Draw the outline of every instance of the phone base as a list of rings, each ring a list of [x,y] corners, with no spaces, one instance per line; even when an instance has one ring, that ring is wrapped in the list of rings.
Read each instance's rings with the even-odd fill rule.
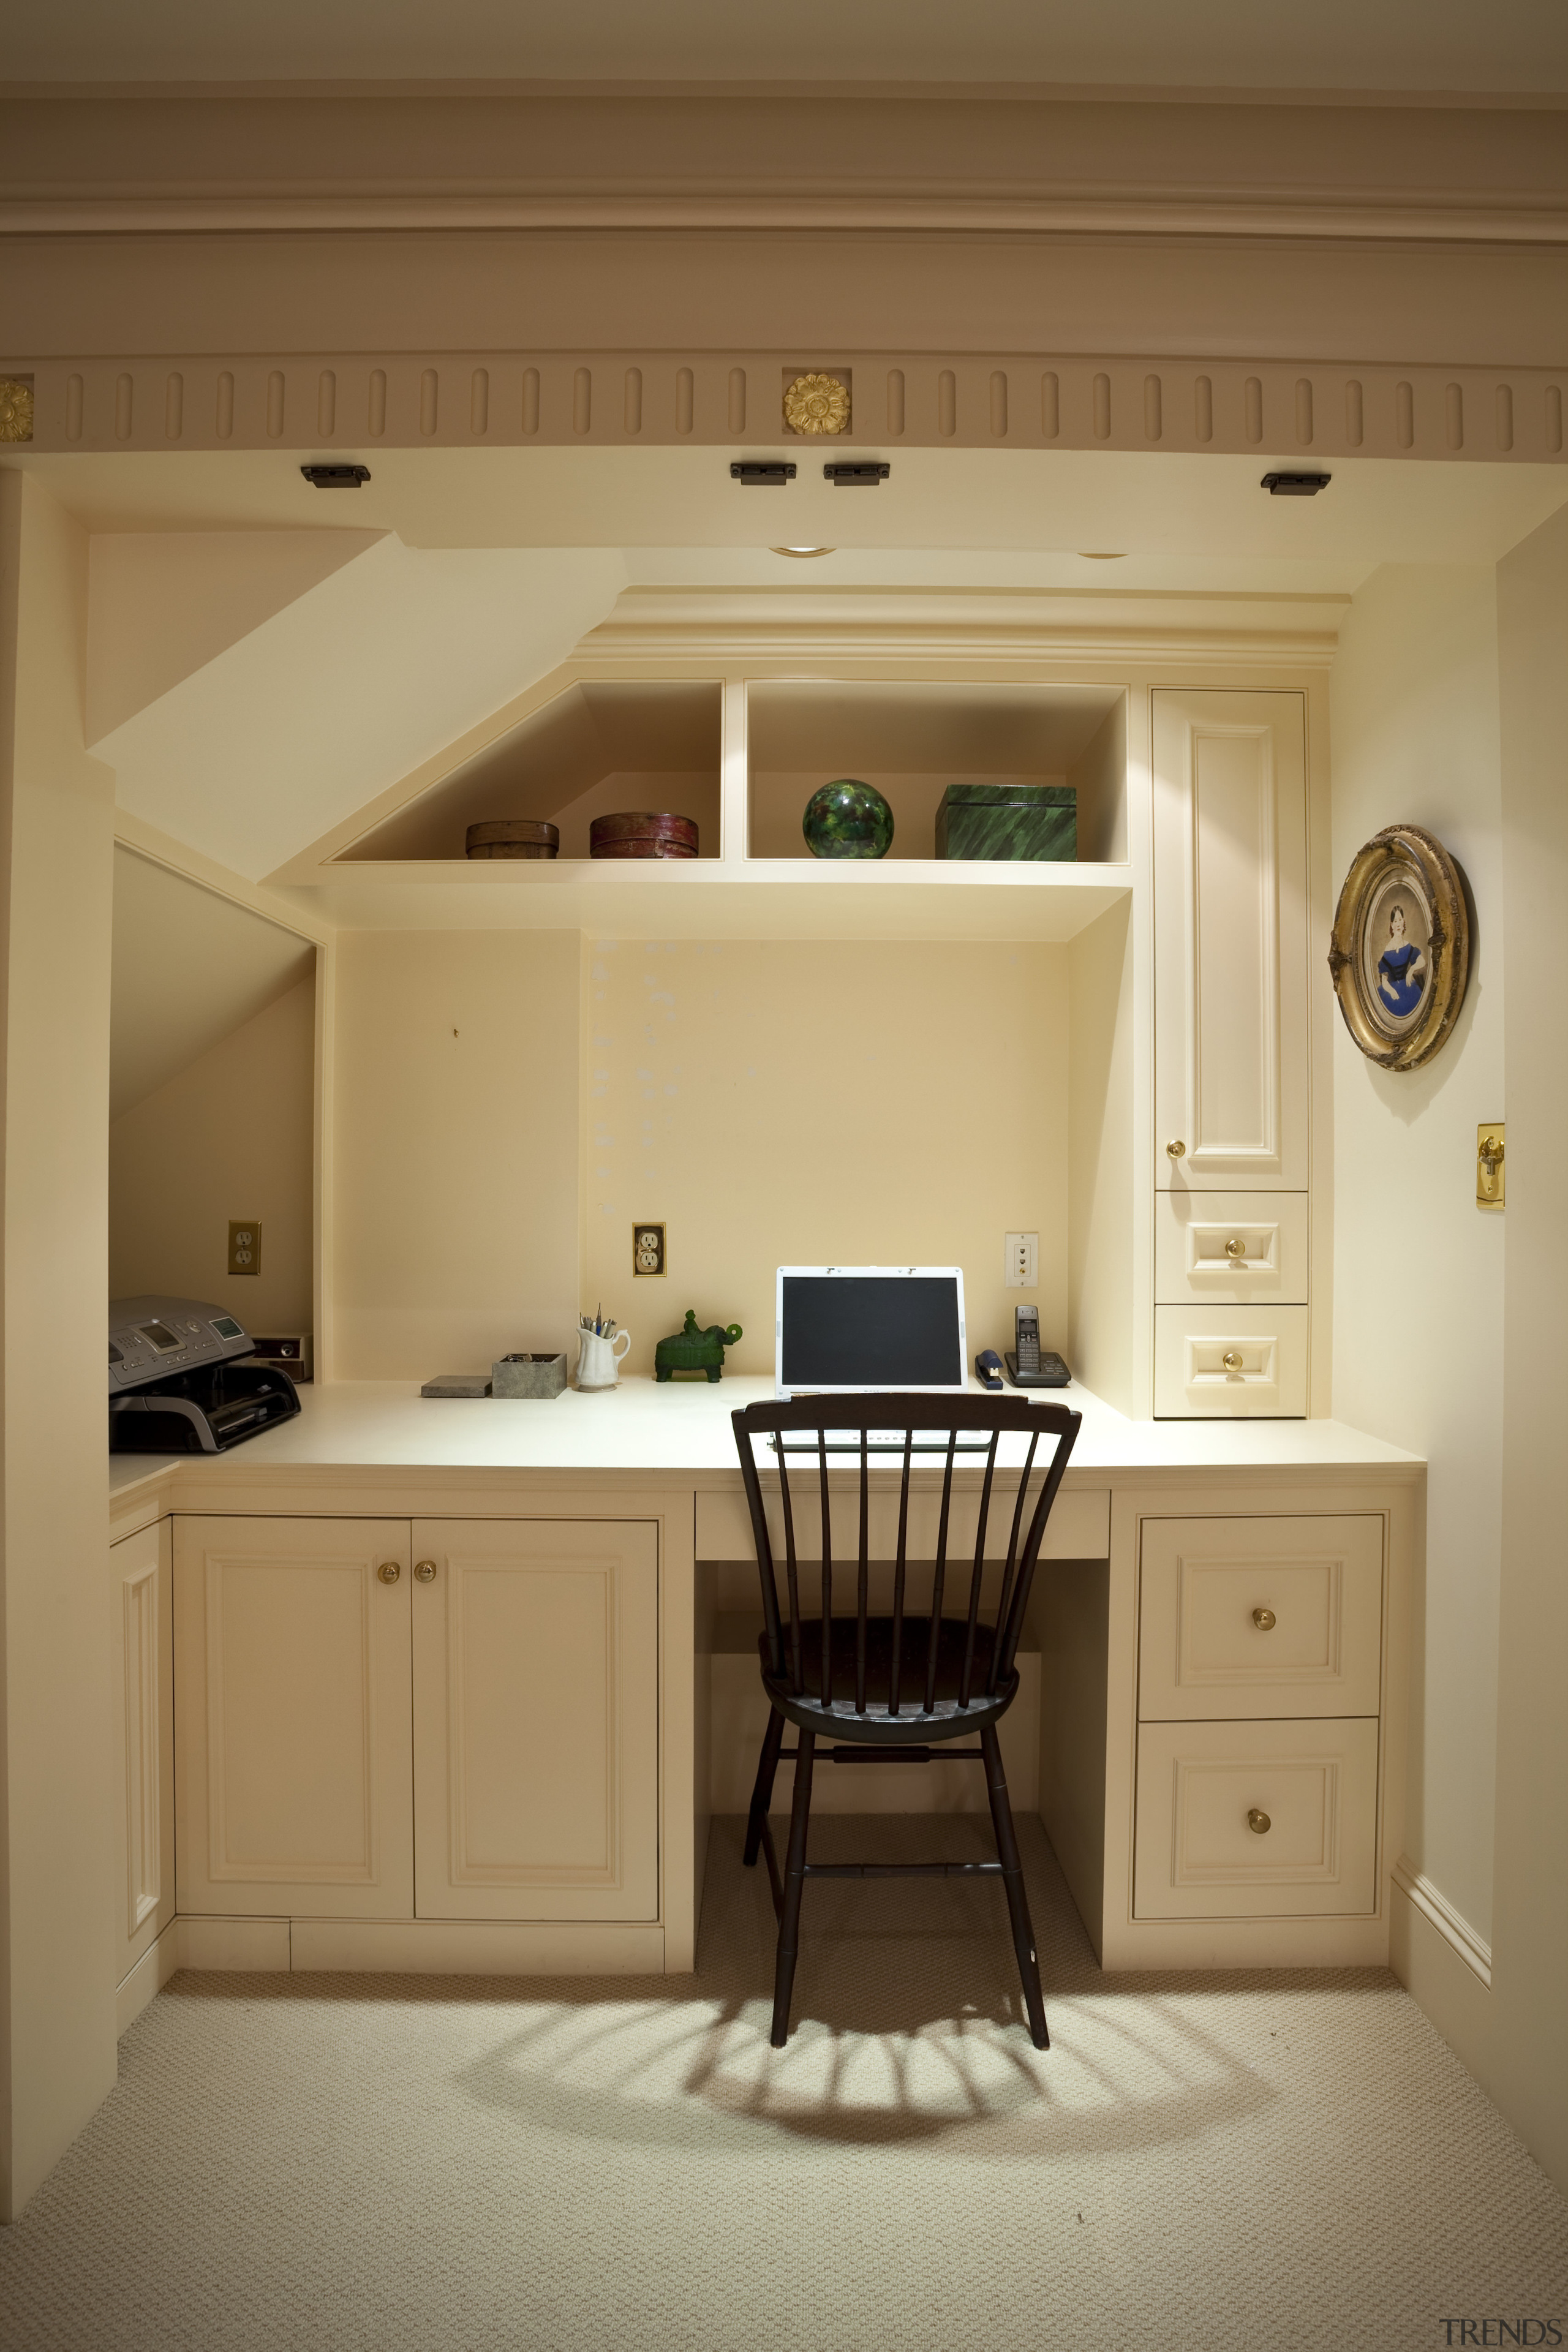
[[[1071,1374],[1063,1359],[1054,1351],[1043,1349],[1040,1352],[1040,1369],[1036,1372],[1019,1372],[1016,1350],[1007,1350],[1005,1358],[1009,1380],[1018,1389],[1058,1388],[1070,1384]]]

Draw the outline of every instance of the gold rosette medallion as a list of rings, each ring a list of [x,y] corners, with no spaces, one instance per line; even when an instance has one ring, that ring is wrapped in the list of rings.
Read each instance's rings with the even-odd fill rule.
[[[850,417],[850,397],[847,386],[834,375],[815,373],[799,375],[787,388],[784,396],[784,418],[793,432],[801,435],[839,435],[847,428]]]
[[[0,377],[0,443],[23,443],[32,441],[34,429],[34,395],[31,386],[15,379]]]

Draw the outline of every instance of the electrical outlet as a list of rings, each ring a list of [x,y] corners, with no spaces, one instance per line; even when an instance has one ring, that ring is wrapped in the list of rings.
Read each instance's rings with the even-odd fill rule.
[[[1037,1286],[1037,1232],[1008,1233],[1005,1237],[1005,1286],[1031,1288]]]
[[[256,1219],[229,1222],[227,1273],[231,1276],[257,1276],[259,1272],[261,1225]]]
[[[632,1271],[635,1277],[664,1276],[667,1271],[666,1248],[666,1226],[662,1223],[639,1221],[633,1226],[633,1254]]]

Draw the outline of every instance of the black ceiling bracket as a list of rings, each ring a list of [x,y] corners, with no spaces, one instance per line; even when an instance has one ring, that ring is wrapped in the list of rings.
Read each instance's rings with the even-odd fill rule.
[[[369,468],[360,464],[330,463],[303,464],[300,469],[303,477],[311,486],[319,489],[342,488],[356,489],[371,478]]]
[[[877,487],[890,475],[890,465],[884,461],[826,463],[824,467],[824,478],[837,487]]]
[[[731,478],[748,487],[784,487],[796,477],[796,465],[789,461],[734,461],[730,466]]]
[[[1313,497],[1329,485],[1332,476],[1324,473],[1271,472],[1262,478],[1260,485],[1274,496]]]

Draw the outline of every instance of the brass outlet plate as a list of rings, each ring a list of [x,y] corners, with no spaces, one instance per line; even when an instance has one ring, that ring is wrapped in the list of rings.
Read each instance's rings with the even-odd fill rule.
[[[1478,1128],[1476,1198],[1479,1204],[1500,1207],[1505,1202],[1505,1123],[1501,1121],[1485,1122]]]
[[[261,1225],[258,1220],[248,1219],[228,1222],[227,1274],[237,1276],[258,1276],[259,1272],[261,1243]]]
[[[632,1274],[636,1278],[656,1278],[667,1275],[666,1227],[664,1223],[648,1221],[635,1221],[632,1231]]]

